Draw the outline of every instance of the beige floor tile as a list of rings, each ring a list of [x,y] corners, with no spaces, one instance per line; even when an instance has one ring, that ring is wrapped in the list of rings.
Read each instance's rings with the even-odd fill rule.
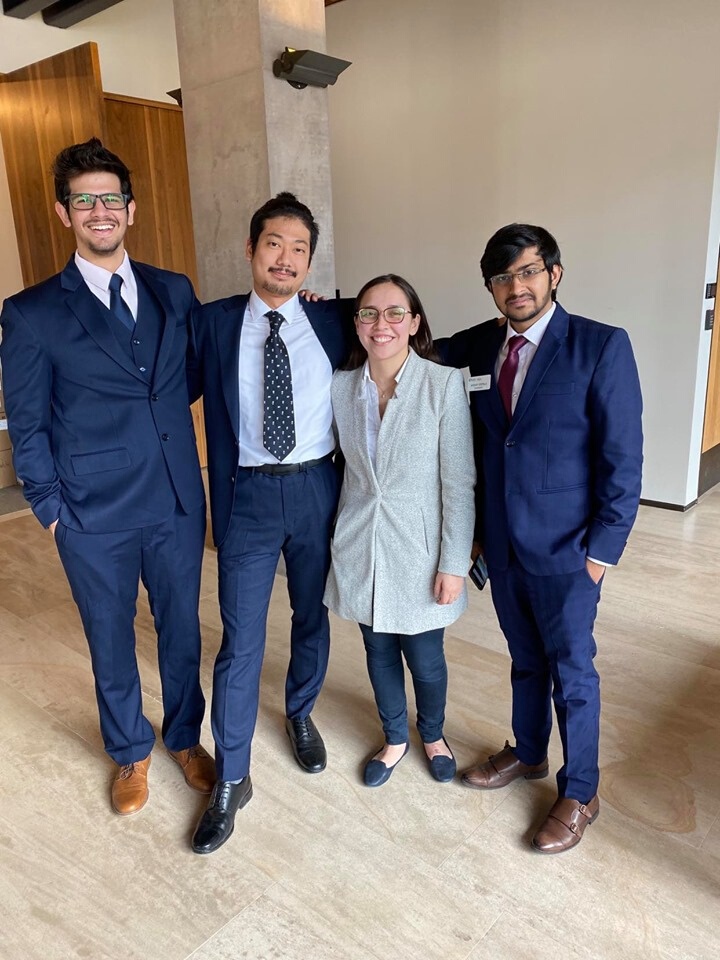
[[[567,944],[559,941],[536,929],[511,914],[503,914],[468,956],[467,960],[599,960],[599,955],[585,950],[579,952]]]

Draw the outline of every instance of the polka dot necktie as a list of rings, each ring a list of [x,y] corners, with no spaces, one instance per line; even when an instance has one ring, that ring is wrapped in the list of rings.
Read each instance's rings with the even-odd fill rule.
[[[110,302],[109,309],[118,320],[126,327],[130,330],[134,330],[135,322],[132,312],[122,296],[120,291],[123,283],[123,278],[118,274],[113,274],[110,279],[109,287],[110,291]]]
[[[264,345],[264,398],[263,443],[266,450],[282,462],[296,446],[295,426],[291,371],[288,352],[285,344],[279,334],[279,330],[284,318],[278,311],[270,311],[265,314],[270,324],[270,333]]]

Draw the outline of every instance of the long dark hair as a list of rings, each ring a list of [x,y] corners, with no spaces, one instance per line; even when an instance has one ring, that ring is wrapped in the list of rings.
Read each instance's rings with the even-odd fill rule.
[[[410,283],[398,275],[390,273],[372,279],[363,285],[356,297],[354,311],[356,315],[363,298],[368,291],[377,286],[388,283],[397,286],[406,296],[412,315],[421,317],[417,331],[409,337],[409,345],[419,356],[437,362],[439,359],[434,347],[432,336],[425,311],[418,295]],[[355,330],[350,354],[344,369],[351,370],[356,369],[364,364],[367,358],[367,352],[360,342]]]

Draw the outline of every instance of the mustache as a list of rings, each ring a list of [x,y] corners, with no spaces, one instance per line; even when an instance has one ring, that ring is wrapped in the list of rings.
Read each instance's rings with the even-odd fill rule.
[[[269,268],[271,273],[275,273],[280,270],[284,273],[288,274],[292,277],[297,277],[297,271],[295,271],[290,268]]]

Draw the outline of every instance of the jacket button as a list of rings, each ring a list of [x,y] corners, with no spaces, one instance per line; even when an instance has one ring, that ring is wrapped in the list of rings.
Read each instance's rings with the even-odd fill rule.
[[[140,345],[140,340],[138,339],[133,339],[132,341],[133,345]]]
[[[159,397],[156,393],[151,396],[151,400],[154,401],[158,401]]]
[[[163,441],[167,441],[170,439],[170,435],[166,433],[163,433],[161,438],[162,438]]]
[[[146,368],[144,366],[140,366],[139,369],[140,372],[146,372]]]
[[[516,441],[512,440],[508,440],[510,441],[506,441],[506,447],[513,447],[516,443]]]

